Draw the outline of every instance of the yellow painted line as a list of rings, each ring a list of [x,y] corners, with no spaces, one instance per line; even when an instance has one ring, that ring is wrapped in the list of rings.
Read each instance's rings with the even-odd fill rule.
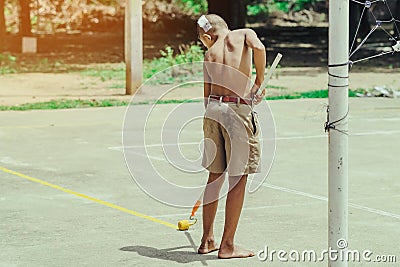
[[[73,191],[51,183],[35,178],[29,176],[0,166],[0,170],[7,173],[41,184],[64,192],[73,195],[86,199],[105,206],[127,213],[159,224],[175,229],[177,229],[177,226],[165,221],[131,210],[96,198],[77,192]]]

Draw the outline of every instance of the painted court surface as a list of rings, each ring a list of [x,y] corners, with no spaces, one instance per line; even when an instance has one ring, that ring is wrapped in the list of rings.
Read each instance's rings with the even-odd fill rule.
[[[191,208],[178,208],[163,204],[146,195],[135,183],[128,172],[122,151],[122,130],[125,108],[104,108],[73,110],[15,112],[0,112],[0,266],[327,266],[327,262],[280,262],[277,258],[261,261],[256,257],[249,259],[217,260],[217,253],[197,255],[195,251],[201,237],[201,221],[187,232],[179,232],[174,229],[177,221],[188,218]],[[267,180],[257,192],[247,195],[236,239],[238,244],[258,252],[268,246],[269,250],[299,251],[314,250],[319,254],[327,245],[327,136],[322,129],[326,116],[324,105],[328,100],[310,100],[272,101],[270,105],[276,124],[276,151],[275,160]],[[400,169],[399,165],[400,137],[400,99],[356,99],[350,100],[349,175],[349,248],[353,250],[369,250],[373,252],[371,259],[378,255],[396,255],[397,263],[356,262],[348,266],[399,266],[400,258],[399,238],[400,234]],[[203,172],[193,176],[187,173],[173,177],[175,184],[205,184],[207,174]],[[224,220],[222,199],[215,225],[216,238],[220,241]],[[188,135],[198,140],[202,138],[200,120]],[[152,179],[147,170],[141,170],[141,159],[146,161],[146,155],[138,156],[137,167],[145,178]],[[156,156],[161,172],[169,172],[168,166]],[[134,106],[138,116],[144,116],[145,106]],[[202,109],[201,103],[190,103],[195,108]],[[186,149],[198,152],[198,144]],[[133,129],[132,134],[139,134],[142,129]],[[171,109],[172,103],[158,108]],[[201,208],[197,214],[201,218]],[[157,148],[158,142],[151,147]]]

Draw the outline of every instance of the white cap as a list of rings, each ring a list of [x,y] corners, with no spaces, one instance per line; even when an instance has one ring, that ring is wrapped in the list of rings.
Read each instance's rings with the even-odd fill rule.
[[[206,32],[207,32],[212,28],[211,24],[208,20],[205,15],[202,15],[198,20],[197,22],[200,27]]]

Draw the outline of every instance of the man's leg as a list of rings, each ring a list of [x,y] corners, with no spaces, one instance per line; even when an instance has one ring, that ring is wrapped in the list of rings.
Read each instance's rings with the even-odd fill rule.
[[[255,255],[252,251],[241,248],[234,245],[234,238],[237,227],[243,204],[246,184],[247,180],[247,175],[244,175],[240,177],[229,177],[229,186],[230,190],[228,194],[226,202],[225,215],[225,222],[224,231],[218,255],[219,258],[238,258],[251,257]]]
[[[215,242],[213,230],[214,221],[218,205],[218,201],[220,190],[224,181],[224,174],[218,173],[213,173],[209,172],[209,177],[206,188],[204,192],[203,201],[203,234],[200,247],[199,246],[198,253],[201,254],[205,254],[219,249]]]

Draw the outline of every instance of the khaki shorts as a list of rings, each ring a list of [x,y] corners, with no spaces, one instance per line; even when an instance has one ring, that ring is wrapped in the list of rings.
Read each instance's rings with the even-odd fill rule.
[[[221,173],[228,172],[229,176],[238,176],[255,173],[259,172],[260,164],[259,123],[255,112],[253,112],[251,106],[244,104],[228,103],[220,102],[217,100],[211,100],[207,106],[203,121],[204,141],[204,152],[202,164],[207,170],[213,173]]]

